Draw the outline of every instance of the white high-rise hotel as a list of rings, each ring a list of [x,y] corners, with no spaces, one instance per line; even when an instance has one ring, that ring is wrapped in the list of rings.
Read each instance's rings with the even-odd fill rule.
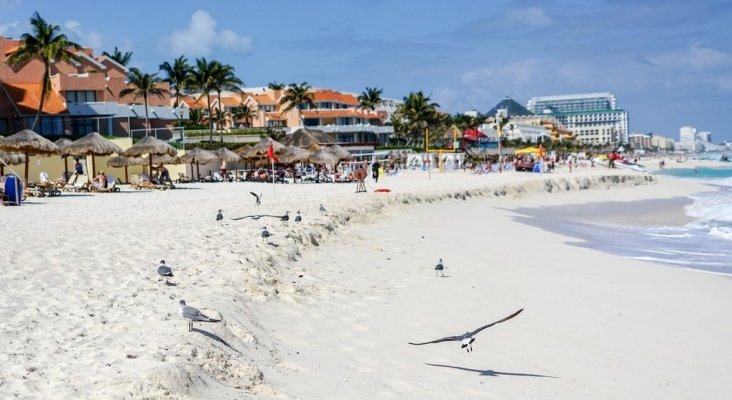
[[[556,117],[568,129],[572,131],[581,143],[597,145],[612,144],[614,145],[628,143],[628,112],[617,108],[615,96],[610,93],[596,93],[550,96],[534,97],[529,100],[527,108],[536,115],[550,115]]]

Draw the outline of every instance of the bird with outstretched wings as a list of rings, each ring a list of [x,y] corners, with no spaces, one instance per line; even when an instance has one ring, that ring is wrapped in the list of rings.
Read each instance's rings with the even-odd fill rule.
[[[466,348],[469,353],[472,349],[472,344],[475,340],[474,336],[483,330],[513,318],[523,311],[523,309],[521,309],[504,318],[485,325],[478,328],[470,332],[467,332],[464,334],[456,336],[450,336],[430,341],[418,343],[409,342],[410,345],[423,345],[448,341],[461,341],[462,343],[461,348]]]

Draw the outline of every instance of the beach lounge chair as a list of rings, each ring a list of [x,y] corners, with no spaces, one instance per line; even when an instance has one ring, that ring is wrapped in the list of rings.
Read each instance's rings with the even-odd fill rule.
[[[176,181],[176,183],[189,183],[193,181],[193,179],[192,178],[187,176],[183,173],[179,173],[181,172],[178,173],[179,177]]]
[[[120,188],[116,186],[116,177],[110,175],[106,177],[107,183],[107,187],[102,187],[98,185],[92,185],[91,187],[93,191],[100,192],[112,193],[121,191],[120,190]]]
[[[213,172],[212,176],[214,181],[219,182],[224,182],[225,180],[223,176],[218,172]]]

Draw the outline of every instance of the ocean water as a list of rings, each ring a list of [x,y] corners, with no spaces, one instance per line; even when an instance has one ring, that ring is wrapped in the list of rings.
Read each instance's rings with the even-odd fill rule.
[[[641,260],[672,266],[732,275],[732,165],[728,168],[697,168],[665,170],[658,173],[678,179],[693,179],[716,186],[720,190],[696,193],[687,198],[648,200],[633,202],[610,202],[586,205],[575,205],[534,209],[522,208],[517,210],[516,220],[574,238],[570,244]],[[644,218],[650,215],[654,218]]]

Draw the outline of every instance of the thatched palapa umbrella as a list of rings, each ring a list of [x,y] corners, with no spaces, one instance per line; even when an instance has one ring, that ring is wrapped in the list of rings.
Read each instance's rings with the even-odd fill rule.
[[[68,170],[68,158],[69,154],[64,151],[65,147],[73,142],[69,139],[64,138],[60,138],[54,142],[59,148],[61,152],[61,156],[64,162],[64,179],[67,179],[69,175]]]
[[[308,160],[310,153],[308,150],[302,148],[296,147],[289,145],[285,150],[285,151],[278,155],[278,159],[283,163],[288,164],[292,164],[300,162],[304,162]]]
[[[242,158],[240,155],[224,147],[221,147],[213,152],[218,158],[224,162],[229,163],[229,162],[236,163],[240,162]],[[238,171],[235,169],[235,180],[237,177]]]
[[[27,188],[28,177],[29,161],[30,155],[40,155],[59,154],[59,149],[54,143],[43,137],[31,130],[26,129],[21,131],[6,138],[0,142],[0,150],[12,152],[19,152],[25,154],[25,179],[24,184]]]
[[[212,152],[197,147],[190,150],[187,150],[185,154],[180,157],[181,161],[186,163],[190,163],[192,168],[194,162],[196,165],[197,179],[200,180],[200,176],[199,163],[208,163],[219,158]]]
[[[25,163],[25,158],[24,154],[10,152],[0,151],[0,176],[4,176],[4,169],[5,165],[17,165]]]
[[[124,167],[125,173],[125,183],[129,183],[128,174],[128,167],[136,165],[145,165],[145,160],[140,157],[130,157],[118,156],[111,158],[107,161],[107,166],[117,168]]]
[[[281,143],[298,147],[308,147],[313,144],[326,145],[334,144],[335,142],[334,138],[322,131],[318,130],[313,130],[301,128],[296,131],[292,134],[287,136]]]
[[[350,152],[344,148],[336,144],[333,145],[328,147],[327,151],[335,155],[340,160],[349,160],[353,158]]]
[[[177,150],[169,144],[151,136],[147,136],[142,139],[126,150],[124,151],[122,155],[127,157],[134,156],[141,156],[146,154],[155,156],[156,155],[162,155],[166,154],[175,157],[177,154]],[[152,179],[153,163],[153,159],[151,156],[148,160],[149,164],[149,174]]]
[[[92,174],[96,174],[95,155],[110,155],[114,153],[118,154],[118,155],[123,153],[123,149],[119,146],[95,132],[92,132],[64,147],[62,152],[71,155],[79,156],[84,155],[84,156],[91,155],[92,159]]]
[[[269,137],[264,137],[261,141],[245,150],[245,153],[241,156],[252,158],[266,154],[266,153],[271,143],[274,153],[279,154],[286,149],[285,145]]]
[[[339,160],[337,156],[326,149],[318,149],[310,154],[308,161],[313,163],[320,164],[336,164]]]

